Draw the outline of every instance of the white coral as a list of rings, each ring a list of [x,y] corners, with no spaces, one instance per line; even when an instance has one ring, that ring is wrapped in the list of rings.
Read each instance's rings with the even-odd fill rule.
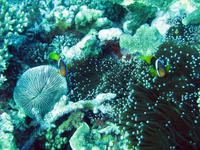
[[[93,100],[83,100],[76,102],[68,102],[68,103],[66,106],[66,101],[68,101],[68,97],[67,96],[63,96],[60,100],[60,101],[56,103],[53,110],[47,114],[46,114],[44,118],[44,122],[42,122],[42,127],[46,128],[53,127],[55,126],[51,123],[53,122],[58,119],[58,118],[62,116],[78,109],[84,109],[85,105],[88,104],[92,105],[93,107],[93,109],[100,109],[101,112],[102,103],[106,101],[110,101],[116,97],[116,94],[110,93],[102,93],[98,95],[97,95],[95,99]]]

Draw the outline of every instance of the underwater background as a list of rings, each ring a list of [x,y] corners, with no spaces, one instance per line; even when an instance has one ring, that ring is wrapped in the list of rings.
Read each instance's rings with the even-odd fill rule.
[[[0,0],[0,150],[200,150],[200,0]]]

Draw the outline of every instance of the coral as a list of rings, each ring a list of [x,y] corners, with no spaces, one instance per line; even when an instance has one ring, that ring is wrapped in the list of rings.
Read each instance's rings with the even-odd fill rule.
[[[40,42],[30,42],[32,43],[28,43],[28,45],[23,45],[23,47],[18,48],[20,49],[18,53],[16,54],[12,54],[19,57],[23,62],[27,64],[31,67],[33,67],[37,65],[46,64],[49,58],[48,56],[49,54],[50,49],[49,48],[49,44]]]
[[[109,19],[114,22],[119,22],[123,19],[127,12],[126,8],[122,7],[124,6],[118,5],[120,4],[106,2],[106,4],[104,4],[104,7],[106,6],[108,7],[104,8],[104,11],[105,16]]]
[[[58,133],[53,139],[53,134],[50,129],[48,131],[47,129],[47,134],[45,135],[47,142],[46,140],[45,147],[47,149],[54,149],[52,148],[56,149],[60,149],[64,143],[65,144],[67,142],[67,138],[65,137],[61,137]]]
[[[2,85],[6,80],[7,82],[7,79],[5,75],[4,74],[5,69],[6,70],[9,63],[8,64],[9,59],[13,56],[9,54],[8,51],[7,47],[5,46],[2,48],[0,48],[0,63],[1,61],[0,66],[0,85],[2,90]]]
[[[71,64],[72,62],[72,60],[79,60],[79,61],[89,56],[95,56],[99,54],[101,50],[98,46],[97,44],[98,44],[97,38],[96,36],[97,34],[95,30],[91,30],[88,34],[83,37],[80,42],[77,43],[77,44],[70,48],[66,46],[67,47],[64,47],[61,54],[65,56],[65,60],[67,64]]]
[[[1,13],[0,20],[0,36],[1,34],[0,41],[0,56],[1,54],[0,61],[0,70],[1,76],[0,81],[0,85],[2,85],[4,81],[8,81],[0,88],[5,90],[8,86],[8,82],[10,76],[5,71],[10,68],[7,67],[13,62],[10,59],[12,56],[9,51],[9,46],[13,45],[17,45],[19,41],[16,41],[16,37],[20,37],[30,26],[34,21],[30,22],[29,18],[29,14],[28,10],[30,9],[29,4],[26,2],[14,2],[2,0],[0,2],[0,9]]]
[[[144,25],[143,25],[138,29],[137,30],[133,37],[129,34],[123,34],[120,38],[120,47],[123,48],[127,49],[131,52],[129,53],[139,53],[139,55],[151,55],[156,51],[158,46],[162,43],[163,39],[163,37],[155,27],[148,27],[150,26],[146,24]]]
[[[33,118],[38,118],[43,116],[52,109],[54,105],[64,93],[65,95],[67,91],[67,84],[65,78],[63,77],[59,74],[59,70],[51,66],[45,65],[42,66],[40,66],[32,68],[26,71],[20,78],[17,83],[16,87],[15,87],[13,96],[16,103],[20,108],[22,108],[27,115]]]
[[[52,38],[56,35],[59,34],[63,34],[67,31],[69,31],[74,24],[74,19],[78,9],[78,5],[71,5],[73,6],[66,5],[65,6],[64,1],[60,1],[48,0],[43,0],[39,1],[34,1],[30,2],[30,5],[34,8],[32,12],[34,12],[37,14],[37,19],[36,28],[38,28],[44,32],[47,37],[47,38],[51,39]],[[35,17],[36,16],[35,14],[31,14]]]
[[[110,20],[114,22],[120,22],[123,18],[127,11],[125,8],[117,3],[115,3],[105,0],[97,0],[99,1],[94,0],[90,0],[84,3],[85,6],[86,4],[89,9],[93,9],[94,8],[98,10],[102,10],[104,12],[104,16]]]
[[[1,43],[2,41],[9,38],[14,34],[22,33],[24,29],[24,28],[28,26],[28,19],[25,12],[24,12],[23,8],[27,6],[23,4],[21,5],[12,5],[7,2],[8,1],[2,0],[0,2],[1,17],[0,18],[1,23],[0,26],[1,35],[0,39]]]
[[[199,50],[200,44],[200,26],[198,25],[188,25],[186,26],[181,23],[184,21],[182,21],[184,17],[174,17],[173,19],[169,20],[169,23],[173,26],[171,27],[170,27],[167,34],[166,35],[166,40],[173,40],[178,45],[182,45],[184,44],[189,46],[190,47],[197,48],[195,49]]]
[[[37,140],[36,140],[34,145],[36,146],[33,148],[37,148],[39,144],[40,149],[41,148],[47,150],[64,149],[68,148],[67,147],[66,144],[67,146],[68,141],[67,137],[64,137],[56,132],[54,129],[46,129],[48,130],[41,131],[36,134],[38,134],[37,136]]]
[[[87,6],[82,6],[77,14],[76,13],[75,20],[75,24],[76,30],[81,32],[83,33],[87,33],[91,28],[98,29],[105,27],[107,27],[108,25],[108,27],[112,25],[112,22],[108,19],[104,17],[103,16],[103,11],[99,10],[91,9],[87,8]],[[89,29],[88,27],[89,25]]]
[[[81,125],[75,132],[69,141],[70,145],[73,150],[88,149],[94,150],[109,149],[112,147],[110,146],[109,148],[109,143],[110,143],[115,140],[114,139],[111,135],[102,135],[97,131],[99,130],[90,129],[87,123],[83,122]]]
[[[103,28],[107,28],[112,26],[114,24],[106,17],[103,17],[99,18],[92,24],[91,28],[93,28],[97,30],[99,30]]]
[[[200,50],[199,21],[194,19],[194,25],[190,19],[196,16],[195,9],[199,12],[199,4],[197,0],[167,0],[163,1],[147,0],[76,0],[42,0],[22,1],[0,0],[0,8],[2,16],[0,18],[0,27],[2,34],[0,38],[0,105],[0,126],[0,136],[8,136],[10,139],[0,139],[0,149],[5,149],[3,141],[9,141],[14,148],[9,149],[79,149],[107,150],[156,149],[199,149],[200,133],[199,120],[200,122],[199,108]],[[138,55],[151,55],[163,62],[162,67],[171,66],[164,77],[152,76],[149,71],[150,65],[143,60],[138,58]],[[57,61],[48,60],[49,52],[55,52],[66,62],[68,71],[67,78],[61,76],[58,69],[50,65],[40,66],[48,63],[57,65]],[[11,99],[13,93],[15,105],[6,102]],[[7,119],[2,116],[6,113]],[[26,112],[21,114],[21,109]],[[39,67],[27,69],[35,66]],[[23,75],[24,70],[27,70]]]
[[[126,22],[125,20],[123,27],[124,25],[124,30],[134,34],[135,32],[142,24],[147,23],[151,23],[151,21],[155,18],[155,14],[157,10],[156,8],[151,6],[140,3],[135,2],[131,4],[127,6],[126,6],[129,11],[129,13],[125,16]]]
[[[50,44],[50,49],[53,49],[51,50],[58,54],[61,54],[63,48],[64,50],[64,47],[68,47],[69,48],[74,46],[75,45],[81,40],[82,36],[82,35],[75,33],[67,33],[63,35],[58,35],[53,38],[51,43]]]
[[[68,10],[63,6],[58,6],[60,7],[56,7],[53,11],[53,15],[54,13],[55,20],[59,30],[61,30],[61,32],[64,32],[65,31],[72,26],[74,19],[75,15],[74,17],[74,12],[70,10]]]
[[[1,85],[7,80],[5,75],[4,72],[7,68],[9,64],[9,59],[10,59],[12,55],[10,55],[8,51],[7,46],[11,44],[9,38],[10,38],[15,35],[19,35],[17,34],[23,32],[24,28],[28,26],[28,20],[23,10],[24,5],[18,6],[12,5],[7,2],[8,1],[2,0],[0,2],[0,9],[1,13],[0,20],[0,36],[1,34],[0,41],[0,74],[0,85]]]
[[[84,113],[79,110],[72,112],[71,113],[67,120],[65,121],[58,127],[57,132],[60,134],[66,131],[72,130],[71,129],[72,127],[77,128],[78,128],[83,121]]]
[[[121,29],[117,28],[110,28],[108,29],[103,29],[98,32],[98,38],[99,38],[101,42],[109,41],[110,40],[115,41],[113,40],[118,40],[120,36],[122,33]]]
[[[197,8],[196,10],[191,13],[186,17],[184,18],[182,22],[183,22],[184,25],[193,24],[200,24],[199,17],[198,15],[200,14],[200,8]]]
[[[171,4],[172,6],[172,3],[176,0],[163,0],[159,1],[153,0],[136,0],[136,2],[142,3],[146,5],[149,5],[157,7],[163,9],[167,9]]]
[[[6,113],[5,112],[1,114],[0,117],[1,118],[0,121],[0,127],[1,125],[0,132],[0,149],[4,149],[6,150],[13,149],[17,150],[15,143],[14,134],[13,136],[14,129],[14,125],[13,125],[11,117]]]
[[[175,1],[164,11],[161,10],[156,13],[157,17],[153,20],[151,25],[157,28],[162,35],[165,35],[170,27],[175,26],[167,21],[172,20],[174,20],[174,18],[183,17],[186,15],[184,14],[188,14],[190,13],[196,9],[194,5],[193,7],[189,0],[185,1]]]
[[[102,17],[103,13],[102,11],[93,9],[89,9],[85,6],[82,6],[77,14],[75,18],[75,25],[77,30],[78,30],[89,25],[91,22],[95,22],[98,18]]]
[[[89,107],[87,106],[91,106],[88,108],[91,109],[96,113],[97,113],[99,109],[101,112],[102,108],[100,107],[103,102],[108,101],[112,101],[115,97],[116,95],[112,93],[102,93],[98,95],[97,95],[95,99],[91,100],[81,100],[77,102],[70,102],[66,96],[61,97],[60,101],[58,101],[55,105],[53,110],[48,113],[44,116],[44,120],[41,125],[45,128],[50,128],[56,125],[53,124],[54,120],[55,121],[59,118],[66,114],[73,112],[71,111],[76,111],[80,109],[85,109]],[[65,104],[67,100],[68,101],[69,101],[67,105]],[[110,113],[113,110],[109,110]]]
[[[79,150],[83,148],[84,146],[88,146],[86,147],[89,148],[88,145],[89,147],[88,143],[86,143],[84,136],[89,134],[90,130],[88,125],[85,123],[83,123],[76,131],[72,137],[71,136],[70,142],[70,146],[71,146],[73,150]]]

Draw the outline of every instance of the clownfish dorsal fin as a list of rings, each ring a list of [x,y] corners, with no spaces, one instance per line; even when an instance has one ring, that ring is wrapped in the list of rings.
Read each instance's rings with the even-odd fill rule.
[[[142,56],[138,58],[145,60],[148,64],[151,64],[151,61],[154,56]]]
[[[153,77],[157,76],[157,72],[152,66],[151,68],[150,66],[149,71],[152,76]]]
[[[58,61],[60,58],[61,57],[57,54],[53,52],[52,51],[49,55],[50,59]]]
[[[172,66],[171,65],[167,65],[166,67],[166,71],[169,72],[169,70],[170,70]]]

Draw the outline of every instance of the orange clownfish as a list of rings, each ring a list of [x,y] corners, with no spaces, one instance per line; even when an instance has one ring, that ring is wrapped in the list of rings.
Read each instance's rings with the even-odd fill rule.
[[[53,52],[51,52],[49,56],[51,59],[58,61],[58,67],[60,71],[60,74],[65,77],[67,76],[68,70],[66,65],[64,61],[60,56]]]
[[[169,70],[170,70],[171,66],[172,65],[168,65],[165,67],[164,63],[159,59],[154,56],[141,56],[140,59],[144,59],[147,63],[151,65],[153,67],[150,67],[150,72],[152,75],[153,76],[164,77]]]

